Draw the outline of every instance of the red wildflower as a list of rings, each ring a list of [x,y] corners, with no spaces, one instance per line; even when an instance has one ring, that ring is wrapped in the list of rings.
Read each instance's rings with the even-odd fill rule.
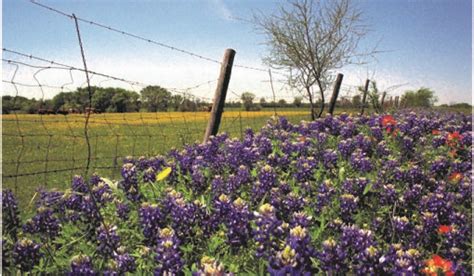
[[[454,131],[456,132],[449,133],[447,139],[449,141],[456,141],[460,140],[461,136],[461,135],[458,131]]]
[[[452,228],[452,226],[446,225],[440,225],[438,229],[438,232],[441,234],[445,234],[451,232]]]
[[[386,115],[382,117],[381,122],[383,127],[392,126],[396,125],[397,122],[396,121],[393,116],[389,115]]]
[[[389,115],[386,115],[381,118],[381,122],[382,126],[386,128],[386,132],[389,134],[392,133],[395,137],[398,133],[398,131],[394,130],[395,127],[397,123],[393,116]]]
[[[454,276],[454,271],[452,271],[452,262],[444,259],[438,255],[433,255],[432,258],[426,261],[426,267],[421,271],[426,275],[433,276],[437,276],[439,271],[440,272],[444,273],[444,275],[449,276]]]
[[[435,135],[439,135],[441,133],[440,130],[434,129],[433,131],[432,129],[432,134]]]
[[[462,137],[460,133],[458,131],[454,131],[456,132],[448,133],[446,140],[446,143],[448,146],[453,147],[457,146],[458,143]]]
[[[463,177],[461,173],[457,172],[452,172],[454,173],[451,173],[449,177],[448,176],[449,181],[453,182],[458,183],[462,178]]]

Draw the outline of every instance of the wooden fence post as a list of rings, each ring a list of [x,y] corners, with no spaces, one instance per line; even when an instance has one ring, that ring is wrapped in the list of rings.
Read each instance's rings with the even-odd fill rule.
[[[368,79],[367,79],[365,84],[363,96],[362,103],[361,111],[361,115],[365,114],[364,113],[366,101],[367,94],[368,92],[369,84],[370,80]]]
[[[385,90],[382,95],[381,102],[381,108],[383,112],[385,110],[384,103],[386,95],[386,94]]]
[[[329,114],[333,115],[334,110],[339,92],[342,82],[343,78],[343,74],[339,73],[337,76],[336,81],[334,87],[333,93],[330,101],[329,110]]]
[[[399,96],[396,96],[395,99],[395,108],[398,108],[399,106]]]
[[[204,142],[207,142],[211,135],[216,135],[218,131],[223,111],[228,87],[230,80],[233,62],[236,51],[232,49],[226,49],[224,55],[222,63],[219,77],[213,101],[213,105],[211,111],[210,116],[204,137]]]

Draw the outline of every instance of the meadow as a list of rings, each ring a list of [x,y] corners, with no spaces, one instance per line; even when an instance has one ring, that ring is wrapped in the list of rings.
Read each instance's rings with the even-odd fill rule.
[[[87,148],[84,132],[85,118],[83,114],[57,115],[45,115],[11,114],[2,116],[3,172],[3,187],[12,189],[18,196],[22,207],[28,203],[38,187],[63,189],[68,186],[74,174],[84,174],[87,158]],[[119,176],[119,170],[123,159],[128,156],[143,156],[150,157],[165,153],[173,148],[180,148],[187,144],[202,140],[209,116],[207,112],[160,112],[156,113],[114,113],[92,114],[89,121],[88,134],[91,146],[91,154],[90,172],[96,172],[113,179]],[[220,131],[226,132],[232,137],[241,138],[246,128],[260,129],[274,113],[274,109],[252,112],[230,109],[223,114]],[[308,109],[277,109],[277,114],[288,118],[293,122],[309,119]]]
[[[246,130],[241,140],[222,133],[206,143],[196,143],[149,158],[128,157],[119,164],[120,176],[114,180],[99,174],[75,177],[66,190],[42,190],[31,202],[35,212],[25,218],[20,217],[16,194],[8,190],[2,191],[3,233],[2,245],[3,271],[9,273],[31,272],[35,274],[74,275],[185,275],[472,275],[471,251],[472,247],[472,116],[457,113],[404,112],[358,116],[346,114],[293,124],[283,117],[270,120],[257,130]]]

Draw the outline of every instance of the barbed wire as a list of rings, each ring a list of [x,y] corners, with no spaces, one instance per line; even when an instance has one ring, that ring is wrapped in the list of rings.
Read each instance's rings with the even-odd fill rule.
[[[152,39],[144,37],[140,35],[136,34],[113,27],[77,16],[74,16],[80,21],[110,31],[126,36],[130,37],[146,42],[174,51],[191,56],[195,58],[222,65],[222,62],[216,59],[208,57],[183,49]],[[63,16],[73,19],[74,17],[72,13],[70,14],[66,12],[38,2],[34,0],[30,0],[30,2],[38,6]],[[257,67],[239,64],[234,64],[233,67],[241,68],[251,70],[263,72],[267,72],[268,69],[261,68],[257,68]],[[278,72],[273,72],[276,74],[283,74]]]
[[[84,88],[87,83],[77,72],[89,72],[91,81],[100,87],[114,81],[130,87],[132,91],[152,85],[147,83],[100,72],[94,71],[11,49],[3,48],[4,53],[10,54],[16,58],[2,58],[3,63],[13,67],[8,78],[4,75],[2,82],[13,86],[12,115],[3,115],[4,171],[3,177],[8,185],[14,185],[15,191],[18,190],[18,183],[31,184],[27,181],[48,185],[49,181],[65,181],[76,173],[89,167],[94,170],[106,170],[109,177],[117,176],[120,170],[120,160],[129,155],[140,155],[153,156],[166,153],[173,147],[186,145],[201,140],[210,115],[205,105],[213,99],[196,95],[195,91],[218,81],[215,78],[182,88],[164,88],[173,93],[183,95],[182,105],[185,99],[194,101],[190,112],[168,112],[113,114],[106,113],[95,114],[85,109],[85,114],[76,114],[74,103],[63,103],[60,107],[56,106],[52,109],[71,107],[72,112],[61,115],[46,115],[39,112],[38,108],[46,107],[45,94],[48,89],[73,92]],[[234,89],[229,89],[229,96],[226,101],[227,106],[221,122],[220,131],[227,132],[234,137],[243,137],[246,127],[259,128],[277,111],[265,110],[259,112],[242,110],[239,104],[231,101],[241,101],[241,94]],[[96,22],[76,17],[80,21],[184,54],[218,64],[220,61]],[[282,100],[289,102],[301,94],[284,94],[292,89],[285,80],[274,80],[270,78],[262,80],[273,86],[272,90],[276,95],[258,95],[255,102],[264,98],[269,103]],[[40,94],[40,106],[34,106],[32,112],[40,113],[32,117],[19,114],[18,102],[21,89]],[[282,109],[278,111],[278,115],[284,115],[296,122],[302,119],[309,119],[310,110],[306,109],[287,111]],[[59,80],[54,83],[46,81],[45,74],[54,70],[63,71],[68,74],[54,76]],[[74,20],[73,15],[31,0],[32,3]],[[270,70],[241,64],[234,64],[236,68],[257,71],[267,74]],[[35,83],[28,82],[19,77],[19,70],[25,70]],[[85,139],[88,139],[91,154],[85,155]],[[88,133],[81,132],[83,127],[87,128]],[[283,73],[271,71],[275,74],[284,75]],[[350,92],[351,87],[342,87]],[[60,78],[67,78],[62,84]],[[77,104],[81,106],[80,100]]]
[[[3,51],[9,53],[47,63],[55,66],[42,66],[25,63],[25,62],[8,59],[2,59],[2,61],[9,63],[15,63],[19,65],[27,66],[32,68],[45,69],[49,69],[68,70],[84,72],[86,71],[82,68],[79,68],[74,66],[50,60],[30,54],[23,53],[18,51],[5,48],[3,48]],[[191,98],[204,100],[205,101],[212,99],[208,97],[198,96],[191,93],[188,91],[196,89],[204,85],[208,85],[217,81],[217,79],[214,79],[188,87],[182,88],[165,88],[169,91],[173,93],[180,94]],[[153,86],[153,85],[144,83],[139,81],[134,81],[130,80],[120,77],[113,76],[105,73],[97,72],[92,70],[88,70],[89,74],[106,78],[110,80],[119,81],[127,84],[131,86],[138,86],[142,87]]]

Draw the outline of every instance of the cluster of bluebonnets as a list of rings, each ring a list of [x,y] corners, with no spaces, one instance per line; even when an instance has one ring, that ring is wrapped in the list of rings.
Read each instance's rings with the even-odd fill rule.
[[[225,133],[211,138],[208,143],[190,145],[181,150],[171,150],[166,156],[126,158],[121,171],[122,179],[117,182],[95,175],[87,180],[79,176],[74,177],[70,189],[63,191],[39,190],[33,201],[36,215],[21,221],[17,202],[11,191],[5,189],[2,194],[3,227],[2,242],[3,272],[25,272],[78,275],[123,275],[128,273],[164,275],[223,275],[240,273],[282,275],[346,274],[369,275],[471,275],[471,223],[471,166],[472,132],[471,117],[461,114],[404,112],[394,115],[353,116],[345,114],[292,125],[284,118],[273,118],[257,134],[249,129],[241,140],[229,138]]]

